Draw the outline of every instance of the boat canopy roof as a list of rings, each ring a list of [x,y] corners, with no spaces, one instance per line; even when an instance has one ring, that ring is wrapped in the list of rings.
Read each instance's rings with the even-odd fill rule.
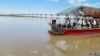
[[[59,15],[68,15],[68,14],[73,12],[79,9],[84,8],[89,8],[96,9],[100,9],[100,8],[96,8],[85,6],[75,6],[77,7],[72,7],[64,10],[56,14]]]

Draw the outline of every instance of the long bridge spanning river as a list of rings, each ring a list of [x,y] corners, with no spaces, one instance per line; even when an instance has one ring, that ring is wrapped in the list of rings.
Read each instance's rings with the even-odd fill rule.
[[[41,18],[57,18],[62,17],[60,15],[56,14],[0,14],[0,16],[8,16],[21,17],[28,17]]]

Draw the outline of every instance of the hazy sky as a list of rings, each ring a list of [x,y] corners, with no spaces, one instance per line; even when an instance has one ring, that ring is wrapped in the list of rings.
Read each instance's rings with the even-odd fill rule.
[[[65,9],[70,7],[83,5],[87,6],[98,7],[100,8],[100,0],[0,0],[0,13],[4,13],[2,14],[9,13],[56,13],[61,11]]]

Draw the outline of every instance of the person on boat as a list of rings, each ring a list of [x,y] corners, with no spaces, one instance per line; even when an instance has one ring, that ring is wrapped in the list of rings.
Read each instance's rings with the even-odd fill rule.
[[[67,25],[67,29],[71,29],[71,24],[69,22]]]
[[[67,19],[65,22],[67,29],[71,29],[71,20],[72,19],[68,18]]]
[[[88,23],[89,27],[89,29],[92,29],[93,27],[93,23],[89,22],[91,23]]]
[[[80,23],[79,25],[78,23],[77,28],[78,29],[80,30],[82,28]]]
[[[100,29],[100,20],[98,20],[99,27]]]
[[[57,20],[52,20],[52,23],[49,23],[50,27],[51,25],[51,29],[54,33],[63,34],[65,33],[61,30],[61,28],[57,26],[56,21]]]
[[[90,27],[89,20],[85,19],[86,27],[88,30]]]
[[[62,28],[62,26],[60,22],[58,25],[57,23],[57,27]]]
[[[77,24],[76,22],[73,22],[73,30],[74,28]]]
[[[67,17],[67,14],[65,18],[64,17],[64,21],[65,21],[63,26],[61,27],[68,29],[70,21],[70,18]]]
[[[99,20],[96,20],[96,27],[99,28]]]
[[[91,28],[91,24],[87,23],[86,25],[87,29],[90,29]]]

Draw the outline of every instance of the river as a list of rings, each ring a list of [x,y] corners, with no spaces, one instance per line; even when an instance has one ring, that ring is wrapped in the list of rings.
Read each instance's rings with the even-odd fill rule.
[[[100,35],[99,33],[97,34],[78,35],[72,35],[56,36],[52,36],[52,35],[48,33],[48,29],[50,29],[49,25],[47,24],[49,23],[51,19],[47,18],[31,18],[25,17],[27,18],[23,17],[0,17],[0,56],[93,56],[100,55]]]

